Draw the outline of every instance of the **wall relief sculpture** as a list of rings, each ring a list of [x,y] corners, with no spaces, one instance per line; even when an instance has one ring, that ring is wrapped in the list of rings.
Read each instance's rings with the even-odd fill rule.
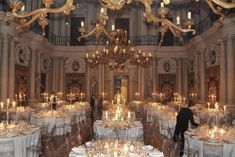
[[[16,63],[23,66],[28,66],[30,59],[30,51],[28,47],[20,43],[18,44],[17,44],[15,49],[16,57]]]

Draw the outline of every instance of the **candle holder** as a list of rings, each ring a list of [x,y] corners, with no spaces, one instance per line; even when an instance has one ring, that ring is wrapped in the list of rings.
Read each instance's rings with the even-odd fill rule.
[[[159,93],[153,92],[152,95],[154,102],[156,102],[156,98],[158,94]]]
[[[76,98],[75,94],[71,92],[70,94],[67,94],[67,100],[71,102],[69,103],[72,104],[72,100],[73,102]]]
[[[64,95],[62,92],[58,92],[56,95],[59,100],[62,100]]]
[[[85,93],[81,92],[80,94],[77,94],[79,99],[81,100],[82,103],[83,101],[83,100],[85,97]]]
[[[197,98],[197,93],[196,92],[192,92],[189,94],[189,98],[193,100],[196,100]]]
[[[15,99],[18,103],[19,101],[19,106],[21,107],[23,100],[24,102],[26,97],[25,94],[20,93],[17,95],[16,93],[15,98]]]
[[[47,102],[48,104],[49,100],[49,94],[45,92],[41,94],[43,101],[43,102]]]
[[[137,92],[133,95],[135,95],[136,100],[139,100],[140,94],[141,93]]]
[[[166,94],[165,96],[165,93],[160,92],[158,95],[158,99],[160,100],[161,104],[162,102],[165,98]]]

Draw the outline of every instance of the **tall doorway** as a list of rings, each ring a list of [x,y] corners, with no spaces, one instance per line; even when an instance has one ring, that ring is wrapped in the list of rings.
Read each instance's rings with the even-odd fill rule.
[[[115,75],[114,78],[114,94],[117,94],[119,92],[121,95],[122,99],[128,100],[128,82],[129,84],[128,79],[128,75]]]

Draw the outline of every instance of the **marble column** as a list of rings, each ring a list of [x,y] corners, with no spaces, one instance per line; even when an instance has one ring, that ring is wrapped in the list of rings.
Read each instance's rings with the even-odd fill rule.
[[[226,103],[226,92],[227,94],[226,87],[226,57],[225,48],[225,44],[223,40],[219,40],[218,43],[219,41],[220,49],[220,87],[219,85],[220,94],[219,99],[220,97],[220,103]]]
[[[36,55],[34,50],[32,50],[31,55],[30,70],[30,91],[29,96],[30,94],[30,99],[29,99],[31,102],[35,100],[35,77],[36,65],[35,67],[36,63],[35,64],[36,60]]]
[[[103,63],[102,65],[102,92],[105,92],[105,86],[104,88],[105,84],[105,67]]]
[[[56,58],[54,58],[56,57],[52,58],[52,92],[56,92]]]
[[[234,85],[233,87],[234,79],[234,62],[233,45],[233,38],[232,36],[228,36],[227,43],[227,48],[226,46],[227,54],[227,102],[228,104],[232,104],[233,103]]]
[[[188,73],[187,64],[187,60],[188,59],[184,58],[183,63],[183,69],[184,73],[183,74],[184,88],[184,97],[186,97],[187,99],[188,95]]]
[[[180,57],[177,62],[178,62],[177,71],[177,90],[180,95],[182,95],[182,64],[181,66],[182,62]]]
[[[142,67],[138,66],[138,92],[140,95],[141,91],[141,68]]]
[[[59,92],[65,93],[64,92],[64,82],[65,84],[64,79],[64,69],[65,71],[64,66],[64,59],[62,56],[59,60],[59,69],[60,73],[59,71],[60,76],[59,79],[60,77],[59,82]]]
[[[194,80],[194,89],[195,91],[193,92],[198,92],[195,90],[197,90],[199,86],[198,87],[199,81],[199,57],[197,52],[195,55],[195,65]]]
[[[157,59],[153,58],[153,70],[152,68],[153,72],[153,92],[156,92],[156,80],[157,82],[156,77],[156,60]]]
[[[141,73],[140,86],[141,91],[140,94],[141,99],[144,100],[145,96],[145,69],[143,67],[139,67],[141,68],[141,72],[139,73]]]
[[[1,89],[0,87],[1,93],[1,100],[4,101],[6,100],[8,95],[7,96],[8,82],[8,38],[5,36],[3,36],[2,41],[2,53],[1,70],[1,83],[0,85]]]
[[[100,63],[98,66],[98,94],[101,94],[102,92],[102,66]]]
[[[205,92],[206,88],[205,90],[206,83],[205,76],[206,78],[205,72],[206,74],[205,69],[206,71],[205,67],[206,69],[205,64],[204,52],[205,54],[204,50],[202,53],[201,51],[200,58],[200,100],[201,102],[205,102],[206,101],[206,97]]]
[[[90,85],[92,84],[90,83],[91,77],[91,70],[89,66],[87,66],[86,69],[86,97],[88,102],[89,102],[91,94]]]
[[[14,99],[15,91],[15,42],[13,38],[12,38],[10,42],[9,60],[9,74],[8,78],[9,76],[8,81],[9,79],[8,86],[9,90],[8,91],[8,96],[10,99]]]
[[[41,54],[39,51],[37,54],[37,81],[36,85],[37,83],[36,90],[36,98],[39,99],[41,98]]]

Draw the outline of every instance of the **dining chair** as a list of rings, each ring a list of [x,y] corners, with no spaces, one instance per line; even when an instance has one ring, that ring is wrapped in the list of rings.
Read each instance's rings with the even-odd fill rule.
[[[41,134],[38,136],[33,136],[33,138],[31,142],[30,147],[29,145],[26,149],[27,157],[36,157],[41,154],[42,154],[41,149]]]
[[[8,140],[10,141],[0,141],[0,157],[15,157],[15,153],[14,149],[15,151],[14,145],[14,141],[12,140]]]
[[[203,157],[223,157],[223,145],[222,143],[218,143],[206,142],[204,140],[203,145]]]

